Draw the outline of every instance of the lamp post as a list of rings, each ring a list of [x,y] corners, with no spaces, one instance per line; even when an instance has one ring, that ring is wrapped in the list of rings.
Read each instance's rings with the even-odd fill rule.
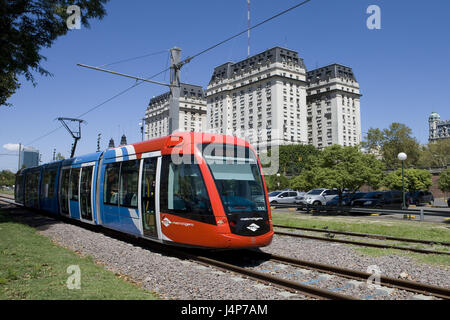
[[[402,152],[398,154],[398,158],[402,163],[402,194],[403,198],[402,207],[403,210],[406,209],[405,193],[404,178],[404,162],[407,158],[407,157],[406,153]]]
[[[277,181],[278,189],[280,189],[280,173],[275,174],[277,175]]]

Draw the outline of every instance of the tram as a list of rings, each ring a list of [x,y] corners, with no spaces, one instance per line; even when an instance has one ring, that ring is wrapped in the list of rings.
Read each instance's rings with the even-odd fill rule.
[[[252,146],[243,139],[217,134],[177,132],[168,136],[110,149],[104,151],[55,162],[19,171],[16,176],[15,200],[27,207],[37,209],[79,220],[85,223],[98,225],[136,236],[167,244],[208,248],[239,248],[267,246],[272,241],[273,228],[266,187],[260,162]]]

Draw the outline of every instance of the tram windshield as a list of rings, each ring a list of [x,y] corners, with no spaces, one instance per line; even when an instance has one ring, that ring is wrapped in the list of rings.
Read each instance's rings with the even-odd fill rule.
[[[248,148],[240,146],[210,143],[212,144],[202,144],[203,156],[206,161],[215,181],[216,186],[221,197],[226,213],[247,212],[267,212],[267,208],[263,183],[257,160],[255,154]]]

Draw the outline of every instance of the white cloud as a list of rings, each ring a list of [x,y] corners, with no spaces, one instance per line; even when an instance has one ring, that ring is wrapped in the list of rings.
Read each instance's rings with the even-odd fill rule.
[[[9,143],[4,145],[3,144],[3,148],[9,151],[18,152],[19,150],[19,144]],[[22,145],[22,150],[29,151],[38,151],[38,150],[32,147],[27,147]]]
[[[19,149],[19,144],[15,144],[10,143],[3,145],[3,148],[8,150],[11,151],[16,151],[16,153]]]

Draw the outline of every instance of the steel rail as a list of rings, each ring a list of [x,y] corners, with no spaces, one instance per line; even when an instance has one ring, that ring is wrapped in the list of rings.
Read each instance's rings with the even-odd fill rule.
[[[186,252],[141,238],[137,238],[127,234],[108,229],[102,229],[118,238],[126,238],[128,241],[138,245],[155,248],[162,251],[170,253],[175,256],[181,257],[205,264],[214,266],[220,269],[234,272],[264,283],[273,285],[280,288],[293,292],[301,293],[313,298],[326,299],[355,300],[357,298],[332,292],[328,290],[318,288],[287,280],[247,269],[221,261],[203,256],[190,254]],[[312,269],[322,272],[337,274],[344,277],[359,280],[367,280],[372,274],[362,272],[323,264],[270,254],[253,250],[247,250],[248,253],[260,258]],[[444,299],[450,299],[450,291],[449,289],[421,283],[382,276],[380,276],[380,284],[426,295],[432,295]],[[76,225],[83,226],[91,230],[96,230],[93,226],[80,223],[75,220],[57,216],[51,216],[52,220],[56,218]],[[21,206],[21,205],[8,198],[0,197],[0,201]]]
[[[170,254],[174,256],[198,262],[210,266],[214,266],[223,270],[230,271],[247,277],[263,283],[273,285],[279,288],[293,292],[297,292],[316,299],[354,300],[357,300],[357,298],[340,294],[323,289],[287,280],[240,267],[238,266],[200,255],[192,254],[186,252],[175,248],[162,245],[143,238],[137,238],[127,234],[112,230],[106,229],[108,233],[122,239],[126,238],[126,241],[148,248],[150,247]],[[86,225],[75,220],[59,216],[51,216],[52,219],[62,220],[80,226],[84,226]],[[4,202],[15,205],[20,205],[11,199],[5,198],[0,196],[0,202]],[[91,230],[95,230],[94,226],[89,225],[85,226]]]
[[[394,249],[408,251],[416,252],[426,254],[437,254],[450,255],[450,252],[436,251],[429,250],[416,248],[412,248],[392,245],[363,242],[348,240],[329,238],[321,237],[317,236],[305,235],[296,234],[284,232],[276,231],[275,234],[284,236],[288,236],[309,239],[323,241],[342,243],[368,247],[372,247],[386,249]]]
[[[307,268],[322,272],[336,274],[340,276],[353,279],[366,281],[370,277],[374,275],[372,274],[355,270],[328,265],[315,262],[291,258],[263,252],[258,252],[254,250],[248,250],[248,252],[258,258],[265,259]],[[398,279],[381,275],[380,276],[380,285],[392,287],[426,295],[432,295],[439,298],[450,300],[450,289],[413,281]]]
[[[296,227],[281,225],[273,225],[273,227],[291,229],[308,231],[326,233],[338,234],[354,236],[371,238],[381,240],[390,240],[406,242],[417,243],[427,244],[431,245],[436,244],[447,246],[450,246],[450,242],[446,242],[431,240],[414,239],[408,238],[403,238],[377,234],[361,233],[345,231],[341,231],[325,229],[310,228],[304,227]]]
[[[178,256],[180,256],[211,266],[211,265],[227,271],[231,271],[238,274],[246,276],[260,282],[278,287],[288,291],[301,293],[313,298],[320,299],[345,300],[358,300],[358,298],[340,294],[324,289],[319,288],[284,279],[261,273],[261,272],[251,270],[218,260],[199,255],[194,255],[171,248],[169,250],[173,252]]]

